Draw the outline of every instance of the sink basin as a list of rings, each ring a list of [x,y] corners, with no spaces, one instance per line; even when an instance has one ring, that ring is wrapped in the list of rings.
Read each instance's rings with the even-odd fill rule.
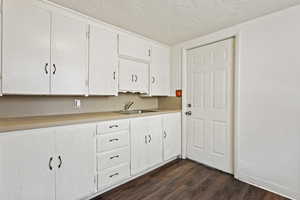
[[[158,110],[129,110],[125,111],[123,110],[118,112],[121,114],[141,114],[145,113],[158,112]]]

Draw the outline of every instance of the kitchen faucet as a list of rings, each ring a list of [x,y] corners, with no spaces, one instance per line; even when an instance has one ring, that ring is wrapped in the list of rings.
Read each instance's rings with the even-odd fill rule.
[[[128,111],[130,108],[134,103],[133,101],[130,101],[124,105],[124,111]]]

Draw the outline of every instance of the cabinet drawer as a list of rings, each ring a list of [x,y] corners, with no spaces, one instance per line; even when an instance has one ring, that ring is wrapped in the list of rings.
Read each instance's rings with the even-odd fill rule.
[[[110,121],[99,123],[97,126],[97,134],[102,134],[112,132],[123,130],[125,130],[129,129],[129,120],[119,120],[117,121]]]
[[[109,152],[103,153],[98,156],[98,171],[101,171],[115,166],[119,165],[123,163],[129,163],[130,161],[130,154],[129,147],[125,147],[127,148],[122,148],[114,150]]]
[[[114,168],[112,168],[105,170],[98,175],[98,190],[102,190],[115,184],[129,177],[130,175],[130,171],[129,164],[123,164],[125,165],[120,165]]]
[[[124,147],[128,145],[129,145],[129,131],[125,130],[127,131],[122,131],[114,133],[107,134],[98,136],[97,139],[97,152],[101,152],[113,150],[117,148]]]

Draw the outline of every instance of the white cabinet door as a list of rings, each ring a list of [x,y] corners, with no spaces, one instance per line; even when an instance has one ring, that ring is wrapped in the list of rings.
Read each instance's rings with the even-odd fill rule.
[[[2,74],[3,80],[3,93],[8,94],[30,94],[34,95],[41,94],[49,94],[50,84],[49,86],[50,76],[50,40],[51,18],[49,12],[41,8],[33,1],[8,0],[3,2],[3,70]]]
[[[54,154],[54,139],[52,129],[38,129],[34,130],[13,132],[0,136],[0,156],[1,160],[0,165],[0,195],[1,199],[10,200],[51,200],[55,199],[55,161],[53,156]]]
[[[131,61],[130,60],[120,59],[119,70],[119,91],[123,92],[126,91],[134,92],[147,93],[149,92],[149,76],[148,78],[149,72],[149,66],[148,64]]]
[[[150,117],[144,118],[144,122],[145,120],[147,123],[147,131],[149,135],[147,149],[148,147],[148,167],[152,167],[162,162],[163,160],[163,153],[162,132],[162,120],[161,116],[153,116],[155,117]]]
[[[57,159],[56,182],[56,200],[75,199],[81,199],[90,195],[96,192],[96,184],[95,180],[96,170],[96,143],[95,145],[96,126],[91,124],[85,125],[78,125],[72,126],[60,127],[56,129],[56,155]]]
[[[56,13],[53,13],[52,22],[53,41],[52,42],[52,61],[51,72],[52,76],[51,81],[51,94],[62,95],[82,95],[87,94],[87,81],[88,73],[87,75],[88,68],[87,63],[87,48],[88,44],[87,35],[87,24],[78,20]]]
[[[152,51],[152,60],[150,66],[150,77],[151,95],[154,96],[169,96],[170,94],[170,48],[166,47],[158,46],[153,46]]]
[[[96,26],[90,26],[89,59],[89,94],[94,95],[118,95],[118,75],[117,71],[118,67],[118,51],[117,34],[106,30]]]
[[[168,114],[163,116],[163,131],[164,155],[164,159],[165,161],[170,159],[181,154],[181,113],[177,113],[173,114]]]
[[[119,36],[119,55],[122,56],[129,58],[137,59],[145,61],[150,61],[151,59],[151,48],[150,44],[146,41],[142,39],[135,37],[123,34],[122,34],[120,35]]]
[[[149,135],[147,131],[148,129],[148,121],[143,118],[137,118],[131,120],[131,175],[135,175],[142,171],[147,169],[148,167],[148,147],[147,145],[149,140],[148,135]]]

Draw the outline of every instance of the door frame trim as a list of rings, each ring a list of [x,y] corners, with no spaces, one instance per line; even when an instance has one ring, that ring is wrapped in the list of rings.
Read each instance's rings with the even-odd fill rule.
[[[233,174],[236,179],[240,178],[239,177],[239,172],[238,163],[239,153],[238,155],[239,149],[239,122],[239,92],[240,94],[239,85],[240,59],[240,39],[241,35],[239,31],[230,31],[223,34],[222,33],[214,35],[211,37],[205,37],[201,40],[193,42],[185,46],[181,47],[181,53],[182,79],[182,113],[182,158],[185,159],[187,158],[187,118],[185,114],[187,110],[187,96],[184,91],[187,91],[187,52],[192,49],[218,42],[224,40],[232,38],[234,39],[234,64],[233,85],[234,83],[233,90],[233,128],[232,126],[233,132]]]

